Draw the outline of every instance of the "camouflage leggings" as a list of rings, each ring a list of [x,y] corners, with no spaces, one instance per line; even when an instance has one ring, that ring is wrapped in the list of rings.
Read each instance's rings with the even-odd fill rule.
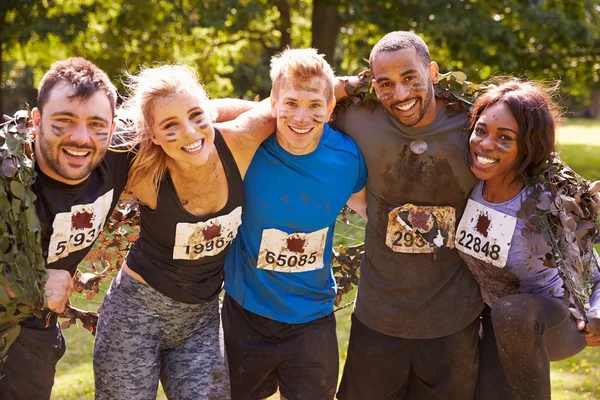
[[[230,399],[230,387],[217,299],[201,304],[184,304],[163,295],[149,286],[136,280],[122,270],[113,281],[102,306],[94,348],[94,370],[97,400],[141,399],[156,399],[159,377],[168,399]]]

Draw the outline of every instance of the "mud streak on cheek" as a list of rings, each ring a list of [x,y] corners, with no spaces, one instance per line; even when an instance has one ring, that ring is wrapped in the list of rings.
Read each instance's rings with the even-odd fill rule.
[[[325,113],[321,111],[317,112],[309,113],[314,122],[320,124],[327,122],[326,116],[327,117],[326,113]]]
[[[390,101],[393,99],[393,95],[391,91],[389,90],[385,90],[381,92],[381,96],[380,101]]]
[[[63,136],[65,133],[65,129],[66,128],[51,124],[51,129],[54,135],[59,136]]]
[[[511,149],[511,145],[507,143],[500,143],[498,147],[498,149],[501,153],[505,154],[509,153]]]
[[[426,87],[423,82],[419,80],[418,82],[413,83],[411,90],[417,93],[421,93],[426,91]]]
[[[292,111],[289,110],[285,107],[281,106],[277,108],[277,114],[278,114],[277,118],[280,119],[280,118],[287,119],[292,115]]]
[[[99,132],[95,134],[98,138],[100,142],[106,142],[108,140],[109,134],[108,132]]]

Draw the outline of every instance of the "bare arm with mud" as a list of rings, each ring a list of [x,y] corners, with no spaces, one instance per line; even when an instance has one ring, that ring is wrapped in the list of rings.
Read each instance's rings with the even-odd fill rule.
[[[223,99],[213,99],[208,102],[217,110],[218,115],[214,123],[219,123],[228,121],[232,121],[244,113],[257,107],[260,107],[260,103],[261,102],[230,98]]]
[[[366,212],[367,205],[366,192],[366,186],[362,190],[350,196],[349,200],[347,202],[347,206],[358,213],[360,216],[366,220],[368,219]]]
[[[258,106],[234,119],[236,120],[215,124],[215,127],[220,131],[233,154],[241,174],[243,178],[257,149],[263,141],[275,131],[275,119],[272,117],[269,98],[257,104]]]

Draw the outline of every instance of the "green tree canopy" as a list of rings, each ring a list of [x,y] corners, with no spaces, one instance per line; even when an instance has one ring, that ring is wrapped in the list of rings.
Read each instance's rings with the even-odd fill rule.
[[[433,59],[439,62],[441,70],[464,70],[472,81],[481,81],[501,72],[538,79],[562,79],[563,91],[572,95],[572,103],[587,107],[592,92],[600,90],[600,1],[586,0],[427,0],[372,0],[368,2],[356,0],[106,0],[5,0],[0,7],[2,72],[0,81],[5,100],[0,109],[11,112],[22,106],[22,100],[34,101],[33,89],[52,62],[65,57],[79,55],[93,60],[111,75],[122,91],[121,79],[124,71],[135,73],[141,66],[159,63],[182,62],[194,65],[212,96],[233,96],[250,98],[257,94],[267,96],[270,89],[268,73],[270,58],[287,46],[300,47],[313,46],[325,54],[339,74],[354,74],[367,66],[364,61],[375,42],[386,32],[394,30],[412,30],[421,35],[429,45]]]

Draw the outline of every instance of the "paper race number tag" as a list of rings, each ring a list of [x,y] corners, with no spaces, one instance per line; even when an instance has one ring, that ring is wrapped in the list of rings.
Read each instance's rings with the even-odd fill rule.
[[[316,270],[324,267],[323,256],[329,227],[320,230],[310,233],[294,233],[290,234],[276,229],[267,229],[263,231],[257,263],[257,268],[266,269],[282,272],[295,273]]]
[[[228,214],[216,217],[204,222],[192,223],[178,223],[176,227],[175,243],[173,251],[173,259],[195,260],[207,256],[213,256],[218,254],[226,248],[236,236],[241,222],[242,207],[238,206]]]
[[[432,253],[436,247],[445,247],[454,248],[455,208],[447,206],[417,206],[410,204],[406,204],[391,211],[388,215],[388,223],[386,237],[386,245],[395,252],[408,253]]]
[[[458,227],[455,245],[458,250],[502,269],[506,265],[513,235],[516,225],[516,218],[497,211],[470,199]]]
[[[49,264],[67,256],[73,252],[81,250],[92,245],[102,231],[106,219],[112,203],[114,190],[112,189],[95,200],[94,203],[82,205],[76,205],[72,207],[70,212],[59,213],[55,216],[52,227],[53,231],[49,244],[47,262]]]

